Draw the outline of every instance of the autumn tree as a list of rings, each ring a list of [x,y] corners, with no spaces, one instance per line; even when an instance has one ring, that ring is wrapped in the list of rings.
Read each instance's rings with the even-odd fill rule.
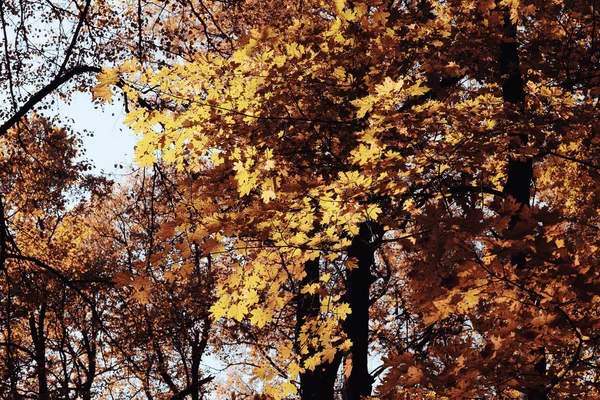
[[[132,100],[153,93],[167,107],[151,111],[138,108],[129,113],[127,122],[143,136],[137,150],[137,162],[147,166],[159,159],[191,173],[205,215],[194,221],[205,228],[205,254],[233,253],[241,260],[221,286],[220,299],[211,310],[215,318],[226,317],[280,336],[282,347],[267,355],[259,375],[268,383],[264,392],[278,398],[299,390],[303,398],[315,398],[317,390],[332,398],[339,363],[346,358],[345,398],[373,395],[371,371],[366,369],[371,349],[378,347],[387,373],[376,393],[383,397],[412,396],[565,398],[574,392],[595,397],[597,317],[594,223],[587,222],[596,212],[594,190],[598,165],[594,151],[597,93],[596,8],[586,2],[412,2],[406,4],[341,1],[311,8],[287,26],[263,23],[238,40],[231,58],[199,53],[195,59],[154,73],[132,64],[100,75],[101,87],[125,80],[124,89]],[[404,337],[389,331],[397,315],[402,315],[408,332]],[[402,292],[391,290],[386,281],[402,287]],[[457,373],[465,378],[453,385]]]
[[[101,178],[86,177],[85,173],[89,168],[88,162],[77,160],[81,144],[80,139],[66,128],[55,127],[57,123],[34,114],[15,128],[8,131],[0,140],[2,150],[0,188],[2,194],[1,223],[2,231],[0,261],[2,268],[2,351],[3,398],[12,399],[23,398],[35,393],[38,398],[69,397],[74,393],[81,398],[90,398],[92,381],[104,370],[96,363],[96,351],[100,334],[96,307],[99,293],[97,285],[110,280],[107,271],[101,269],[104,265],[104,248],[83,249],[87,233],[76,220],[85,214],[90,202],[106,189],[106,182]]]
[[[2,317],[3,383],[3,397],[14,399],[30,396],[41,398],[90,398],[120,385],[108,377],[118,376],[138,356],[132,348],[118,350],[127,340],[128,331],[122,330],[108,331],[112,323],[128,315],[125,309],[109,311],[105,307],[114,308],[120,293],[111,289],[116,274],[132,267],[122,255],[130,250],[127,243],[118,242],[118,236],[99,236],[106,225],[100,216],[110,189],[106,179],[84,176],[90,165],[78,159],[81,142],[58,118],[47,117],[61,102],[69,102],[74,92],[91,92],[90,78],[102,68],[135,57],[148,66],[163,65],[199,51],[214,51],[225,55],[232,19],[216,18],[217,13],[235,12],[231,4],[173,1],[158,5],[152,2],[115,2],[90,0],[68,2],[7,0],[0,2],[2,59],[0,85],[6,100],[0,110],[0,139],[2,143],[1,208],[2,229],[0,258],[5,274]],[[164,342],[168,336],[164,331],[153,348],[160,354],[180,355],[183,369],[192,368],[181,390],[170,388],[176,398],[191,394],[194,399],[210,379],[201,375],[198,364],[206,347],[209,323],[204,300],[209,295],[197,299],[189,285],[198,284],[199,269],[189,270],[189,263],[184,272],[192,277],[178,295],[184,304],[198,304],[197,312],[176,309],[177,300],[167,291],[155,290],[179,317],[167,328],[157,321],[171,318],[171,314],[152,315],[146,324],[157,329],[188,330],[189,343],[182,338],[170,347]],[[155,248],[158,222],[152,220],[145,235],[134,237],[134,246]],[[159,366],[161,377],[148,394],[172,385]],[[209,273],[203,283],[208,294],[212,287]],[[183,379],[180,369],[172,372],[178,381]],[[134,384],[122,392],[135,393]],[[174,275],[165,283],[176,286]],[[151,366],[158,354],[150,353]],[[190,354],[179,346],[191,346]],[[190,35],[197,39],[190,48]],[[150,101],[141,105],[152,108]],[[106,351],[112,345],[116,352]],[[128,380],[136,377],[124,374]]]
[[[192,225],[185,230],[178,229],[180,221],[190,221],[186,215],[178,215],[175,211],[181,197],[180,188],[174,187],[170,179],[178,175],[157,165],[150,171],[142,170],[119,190],[103,208],[108,217],[103,223],[92,227],[98,235],[113,242],[118,251],[119,266],[112,271],[115,287],[109,296],[113,301],[113,309],[106,319],[106,328],[111,334],[113,354],[120,367],[114,376],[130,380],[130,385],[123,385],[121,396],[134,396],[137,391],[144,391],[146,398],[199,399],[209,392],[208,384],[215,378],[207,373],[202,364],[214,343],[208,341],[213,334],[209,308],[214,303],[215,274],[210,258],[202,257]],[[141,386],[134,383],[137,378]],[[189,208],[188,214],[195,211]]]
[[[340,399],[382,398],[525,398],[529,400],[598,396],[598,204],[597,105],[599,93],[596,5],[581,1],[318,1],[288,2],[174,0],[166,2],[32,2],[0,0],[2,31],[2,83],[7,101],[0,113],[1,168],[0,263],[3,271],[1,365],[5,398],[92,398],[97,397],[202,398],[217,384],[201,364],[211,352],[245,367],[253,388],[219,387],[216,394],[265,398]],[[141,170],[114,192],[106,180],[85,175],[89,165],[77,160],[79,141],[61,121],[40,115],[57,100],[67,100],[74,90],[90,92],[90,73],[99,73],[94,99],[124,101],[128,123],[140,136],[135,158]],[[36,37],[42,31],[54,40]]]

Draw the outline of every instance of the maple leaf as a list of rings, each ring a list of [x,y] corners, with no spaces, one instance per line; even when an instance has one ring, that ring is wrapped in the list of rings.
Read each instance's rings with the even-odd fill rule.
[[[295,385],[289,382],[284,382],[281,387],[283,396],[292,395],[297,393],[297,389]]]
[[[337,352],[335,348],[333,347],[328,347],[323,350],[323,361],[328,361],[326,362],[332,363],[334,359]]]
[[[255,325],[261,328],[267,323],[272,321],[272,315],[266,312],[261,308],[257,308],[251,311],[252,317],[250,318],[250,322]]]
[[[103,84],[99,84],[92,88],[92,90],[93,98],[101,103],[107,102],[112,105],[112,101],[113,93],[109,85]]]
[[[372,111],[375,103],[378,100],[374,97],[369,95],[363,98],[354,100],[351,102],[358,110],[356,113],[356,118],[363,118],[366,114],[368,112]]]
[[[355,258],[349,258],[344,261],[344,264],[348,270],[352,270],[358,268],[358,260]]]
[[[352,364],[352,358],[350,357],[346,357],[344,364],[343,371],[344,376],[347,378],[349,378],[352,372],[353,365]]]
[[[420,382],[423,377],[424,376],[422,370],[414,366],[410,366],[408,369],[406,377],[406,383],[409,385],[413,385],[419,382]]]
[[[424,86],[421,86],[422,83],[419,79],[417,82],[408,88],[408,91],[411,96],[415,96],[416,97],[426,94],[429,90],[430,89]]]
[[[343,14],[344,9],[346,6],[346,1],[344,0],[333,0],[336,13],[339,15]]]
[[[320,364],[321,360],[321,357],[317,354],[314,355],[306,359],[303,364],[305,368],[311,371],[314,371],[316,367]]]
[[[248,312],[247,308],[244,304],[237,302],[233,304],[232,304],[227,311],[227,316],[228,318],[232,318],[238,321],[238,322],[242,320],[246,315]]]
[[[263,192],[261,196],[263,200],[266,204],[270,202],[270,200],[277,198],[276,197],[276,195],[274,191],[270,189],[269,189],[261,191]]]
[[[352,313],[352,311],[347,303],[342,303],[336,307],[335,312],[335,313],[340,320],[345,320],[347,316],[347,315]]]
[[[118,288],[120,287],[127,286],[131,284],[132,284],[133,279],[133,274],[127,271],[125,272],[120,272],[114,275],[113,280],[113,281],[116,285],[114,286]]]
[[[148,291],[144,290],[136,290],[133,295],[132,297],[137,300],[142,304],[145,305],[149,303],[150,301],[150,295]]]
[[[221,242],[216,239],[212,237],[208,237],[205,241],[202,246],[203,254],[208,254],[212,252],[218,253],[224,250],[224,246],[221,243]]]

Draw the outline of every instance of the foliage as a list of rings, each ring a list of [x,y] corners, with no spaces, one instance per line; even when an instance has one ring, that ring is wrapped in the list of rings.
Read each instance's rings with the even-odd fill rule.
[[[22,185],[12,197],[4,193],[2,260],[5,276],[4,374],[14,399],[30,390],[51,399],[74,382],[74,396],[170,398],[201,398],[213,390],[220,397],[329,399],[394,398],[524,398],[529,399],[598,398],[599,283],[598,264],[598,133],[597,16],[595,5],[580,1],[331,1],[281,2],[268,7],[262,2],[165,2],[152,25],[146,15],[160,6],[141,2],[126,11],[137,18],[137,31],[120,31],[118,20],[109,20],[117,41],[107,46],[92,94],[98,103],[125,98],[126,123],[140,135],[135,160],[140,169],[119,189],[85,176],[68,135],[37,115],[28,136],[21,137],[22,118],[6,135],[5,185]],[[215,378],[202,366],[209,355],[219,357],[229,372]],[[36,140],[46,134],[57,151],[48,154]],[[20,157],[19,145],[46,156]],[[82,197],[69,206],[66,192],[81,191]],[[48,241],[34,241],[35,234],[46,238],[48,222],[54,227]],[[47,193],[40,201],[23,193]]]

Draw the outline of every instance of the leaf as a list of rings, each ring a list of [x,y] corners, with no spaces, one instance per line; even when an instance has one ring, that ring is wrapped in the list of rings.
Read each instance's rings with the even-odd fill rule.
[[[355,269],[358,268],[358,260],[355,258],[349,258],[344,261],[344,263],[345,267],[350,271]]]
[[[338,15],[343,15],[344,10],[346,6],[346,0],[333,0],[335,10]]]
[[[323,350],[323,361],[326,361],[330,363],[333,362],[334,359],[337,352],[336,348],[332,347],[328,347]]]
[[[267,313],[261,308],[257,308],[251,311],[252,317],[250,318],[250,322],[255,325],[261,328],[267,323],[272,321],[272,315],[268,313]]]
[[[356,113],[356,118],[360,119],[364,117],[366,113],[372,111],[373,107],[377,100],[375,97],[370,95],[363,98],[351,101],[351,104],[355,106],[358,110]]]
[[[343,368],[343,373],[344,375],[347,379],[351,377],[350,376],[352,372],[352,360],[351,356],[347,356],[349,357],[346,357]]]
[[[297,393],[297,389],[295,385],[289,382],[284,382],[281,387],[283,396],[292,395]]]
[[[248,311],[247,307],[243,304],[238,302],[231,305],[227,312],[227,316],[228,318],[232,318],[238,321],[242,321],[248,312]]]
[[[115,274],[112,280],[115,284],[115,287],[118,288],[131,285],[133,280],[133,274],[127,271],[123,272],[122,272]]]
[[[422,82],[421,80],[417,80],[417,82],[413,85],[408,88],[408,92],[410,96],[414,96],[416,97],[421,96],[429,92],[429,88],[425,87],[426,86],[421,86]]]
[[[201,247],[202,249],[202,254],[218,253],[223,251],[224,247],[221,243],[221,242],[216,239],[212,237],[208,237],[210,238],[205,239],[205,241]]]
[[[336,307],[335,312],[335,313],[340,320],[345,320],[347,316],[348,315],[352,313],[349,304],[345,303],[341,303]]]
[[[321,360],[318,354],[316,354],[306,359],[303,364],[305,368],[311,371],[314,371],[319,364],[320,364]]]
[[[99,84],[92,88],[93,99],[97,100],[101,103],[107,102],[112,105],[112,99],[113,93],[110,87],[104,84]]]

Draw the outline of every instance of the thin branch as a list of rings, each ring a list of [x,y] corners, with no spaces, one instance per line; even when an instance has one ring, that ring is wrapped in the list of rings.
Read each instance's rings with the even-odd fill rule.
[[[0,126],[0,137],[4,136],[8,131],[10,129],[16,125],[21,119],[48,95],[75,76],[90,72],[97,73],[101,72],[100,67],[82,65],[66,70],[64,74],[55,78],[49,83],[37,92],[24,104],[20,108],[15,114]]]
[[[8,82],[9,82],[9,89],[11,97],[11,102],[15,110],[17,108],[16,97],[14,91],[14,87],[10,62],[9,47],[8,49],[9,44],[7,30],[6,28],[7,26],[5,19],[4,11],[5,7],[3,0],[0,0],[0,22],[2,26],[4,47]]]
[[[580,164],[586,166],[595,170],[600,170],[600,166],[593,164],[589,162],[572,157],[565,155],[560,154],[552,151],[548,151],[548,152],[544,154],[548,154],[551,155]]]
[[[68,61],[69,61],[78,39],[79,33],[86,18],[88,13],[91,2],[91,0],[87,0],[83,10],[82,10],[80,14],[78,23],[76,27],[70,44],[66,51],[64,59],[62,64],[56,76],[59,77],[65,72]]]

